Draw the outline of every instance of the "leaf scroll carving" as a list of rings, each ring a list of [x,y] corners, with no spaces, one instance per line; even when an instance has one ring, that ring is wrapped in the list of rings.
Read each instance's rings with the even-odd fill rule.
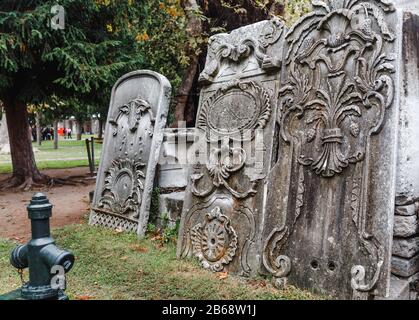
[[[395,67],[393,62],[396,57],[392,50],[396,37],[391,25],[387,23],[386,16],[395,10],[388,1],[382,0],[367,1],[357,0],[314,0],[313,5],[315,10],[302,18],[290,28],[285,37],[288,44],[284,62],[286,66],[285,82],[279,93],[279,107],[282,113],[280,121],[280,133],[283,140],[290,145],[295,155],[296,162],[322,179],[333,179],[342,174],[350,167],[353,175],[351,202],[353,225],[357,231],[358,241],[363,252],[370,262],[368,267],[360,265],[353,266],[351,273],[351,286],[355,292],[371,292],[379,279],[383,264],[383,247],[369,228],[371,224],[364,204],[367,200],[369,179],[370,143],[372,135],[379,134],[385,124],[386,112],[393,104],[395,87],[394,78]],[[274,229],[267,239],[264,264],[273,275],[281,276],[290,270],[284,266],[284,260],[275,260],[275,256],[282,257],[281,250],[292,229],[290,223]]]

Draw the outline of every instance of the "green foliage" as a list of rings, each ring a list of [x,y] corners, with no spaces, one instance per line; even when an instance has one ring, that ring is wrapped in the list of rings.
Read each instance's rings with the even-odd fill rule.
[[[153,222],[155,222],[159,216],[159,207],[160,189],[157,187],[153,189],[152,194],[150,208],[149,220]]]
[[[285,15],[284,19],[285,19],[287,25],[290,26],[294,23],[301,17],[311,11],[311,0],[284,0],[285,2]]]
[[[111,88],[117,79],[125,73],[138,69],[151,69],[165,74],[175,86],[179,84],[187,59],[183,53],[187,40],[184,29],[185,19],[178,1],[168,0],[157,1],[151,0],[136,1],[128,0],[62,0],[58,3],[65,8],[65,30],[54,30],[48,25],[52,15],[50,9],[57,2],[53,0],[6,0],[0,2],[0,98],[6,94],[14,94],[26,103],[38,105],[45,103],[52,105],[52,99],[64,101],[64,107],[73,110],[83,118],[84,112],[89,106],[89,112],[98,112],[105,115],[109,101]]]

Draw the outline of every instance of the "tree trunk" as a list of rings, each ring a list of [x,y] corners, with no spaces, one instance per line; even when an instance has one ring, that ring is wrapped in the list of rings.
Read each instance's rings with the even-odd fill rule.
[[[29,130],[29,126],[27,108],[26,104],[19,101],[13,96],[12,97],[8,97],[3,100],[7,116],[7,121],[11,152],[13,171],[12,176],[6,187],[18,187],[25,189],[29,189],[34,183],[44,181],[46,177],[41,174],[37,168],[30,138],[28,134]]]
[[[190,61],[189,65],[182,80],[182,83],[177,92],[175,100],[174,121],[171,127],[178,127],[180,121],[185,121],[185,110],[189,100],[189,96],[192,91],[198,68],[198,59],[199,57],[195,49],[190,49],[189,57]],[[196,12],[201,9],[195,0],[186,0],[181,2],[182,6],[186,13],[188,20],[186,29],[190,38],[195,38],[201,35],[203,27],[200,18],[196,17]]]
[[[103,137],[103,121],[100,117],[98,120],[99,129],[98,130],[98,139],[102,139]]]
[[[36,129],[37,143],[40,147],[42,143],[42,139],[41,122],[41,115],[39,111],[37,112],[36,113]]]
[[[82,139],[82,121],[76,120],[76,140],[79,141]]]
[[[54,149],[58,149],[58,120],[54,120],[53,126],[54,128]]]

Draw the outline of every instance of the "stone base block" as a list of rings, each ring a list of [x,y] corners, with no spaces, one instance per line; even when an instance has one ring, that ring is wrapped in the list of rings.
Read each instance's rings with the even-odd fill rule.
[[[411,258],[415,256],[415,255],[419,253],[419,236],[415,237],[409,238],[395,238],[393,241],[393,245],[392,254],[399,257],[406,258]]]
[[[160,195],[159,200],[159,216],[156,222],[157,227],[161,228],[168,227],[172,228],[176,227],[176,222],[180,219],[183,207],[183,203],[185,194],[182,190],[182,192],[175,192],[167,194]]]
[[[417,215],[405,216],[400,216],[396,215],[394,218],[394,236],[397,237],[409,237],[411,236],[419,233],[419,226],[418,219]]]
[[[410,286],[409,281],[392,276],[390,280],[390,292],[388,297],[375,297],[375,300],[410,300]]]
[[[403,277],[409,277],[413,275],[417,272],[419,271],[419,255],[416,255],[415,257],[408,259],[403,258],[394,256],[392,257],[391,266],[391,272],[395,275]]]

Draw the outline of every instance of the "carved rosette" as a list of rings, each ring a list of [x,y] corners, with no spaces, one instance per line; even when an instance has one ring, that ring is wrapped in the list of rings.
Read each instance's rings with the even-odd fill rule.
[[[192,251],[194,255],[201,263],[204,268],[216,272],[222,271],[225,265],[229,264],[233,259],[236,253],[237,247],[237,240],[238,238],[236,232],[230,224],[230,221],[228,217],[222,214],[220,207],[215,207],[213,210],[205,215],[205,220],[203,224],[199,223],[191,229],[191,233]]]
[[[142,192],[144,188],[142,181],[145,177],[145,176],[141,169],[146,164],[126,158],[128,159],[115,159],[110,167],[105,174],[105,184],[98,203],[99,208],[104,209],[121,216],[133,219],[138,219],[139,211],[141,203]]]

